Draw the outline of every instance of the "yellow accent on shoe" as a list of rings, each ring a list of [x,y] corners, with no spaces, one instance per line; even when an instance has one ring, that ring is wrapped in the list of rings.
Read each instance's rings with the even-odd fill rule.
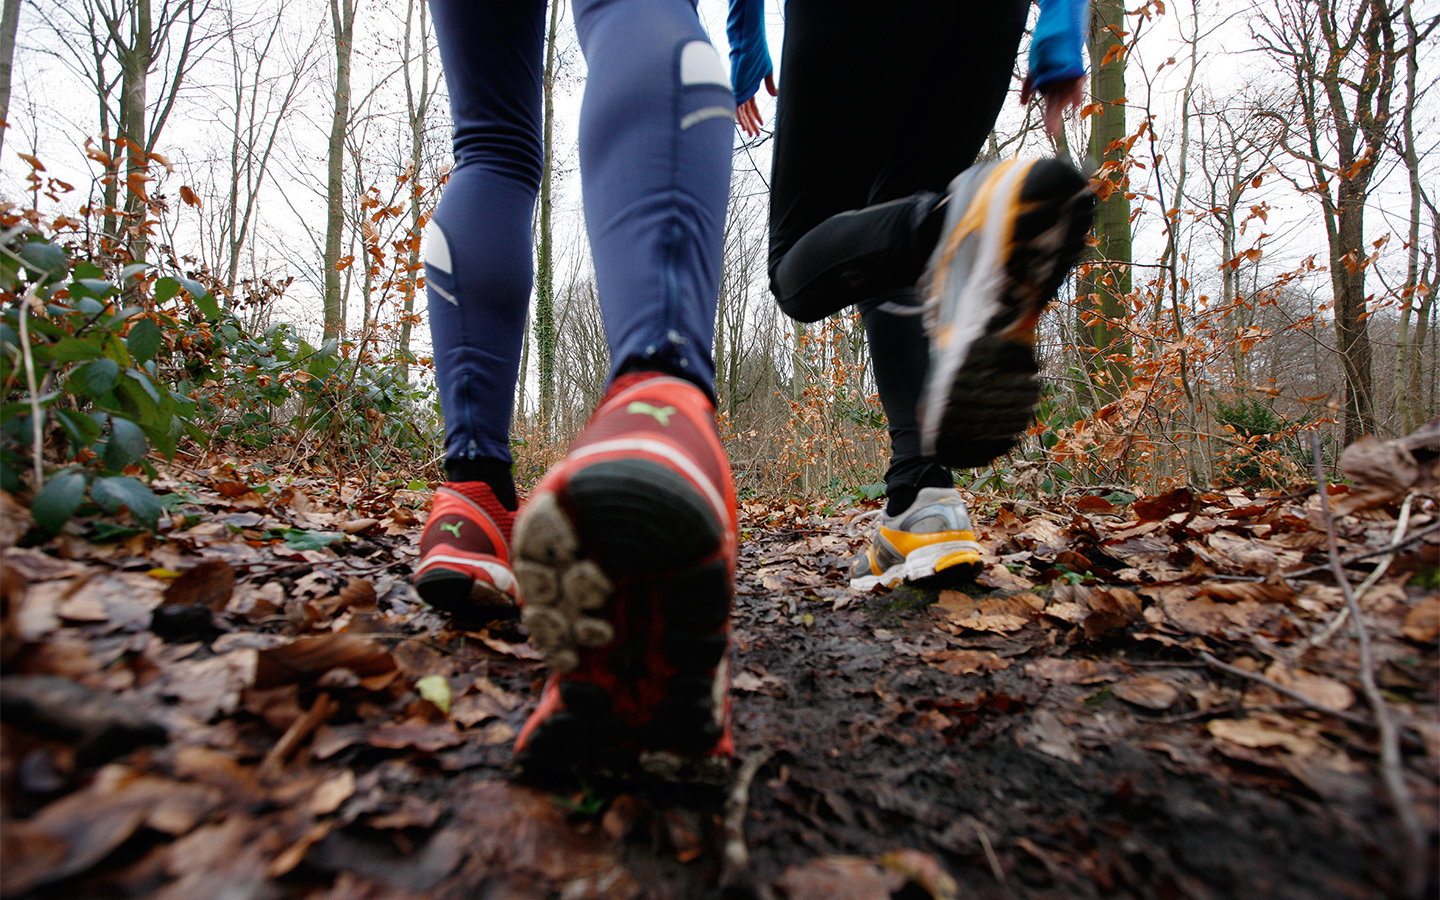
[[[913,533],[886,528],[882,526],[879,529],[881,535],[903,556],[907,557],[916,550],[930,545],[955,541],[975,541],[974,531],[946,531],[926,533]],[[875,569],[872,552],[872,569]],[[874,574],[879,574],[878,568]]]
[[[870,570],[872,575],[878,576],[882,574],[882,570],[880,567],[872,546],[866,550],[866,557],[869,563]]]
[[[985,217],[989,207],[990,196],[1004,179],[1004,174],[1015,165],[1031,166],[1033,161],[1008,160],[997,164],[971,199],[961,220],[945,238],[946,244],[937,271],[943,277],[948,272],[950,261],[966,237],[978,230],[985,224]],[[1004,225],[1005,231],[1002,243],[1008,253],[1013,234],[1013,216]],[[1011,184],[1017,197],[1023,183],[1023,174]],[[939,285],[932,287],[932,293],[938,293]],[[1011,204],[1015,203],[1017,198],[1011,197]]]
[[[934,569],[937,573],[943,570],[959,565],[978,565],[980,561],[980,553],[969,549],[955,551],[940,558],[936,561]]]

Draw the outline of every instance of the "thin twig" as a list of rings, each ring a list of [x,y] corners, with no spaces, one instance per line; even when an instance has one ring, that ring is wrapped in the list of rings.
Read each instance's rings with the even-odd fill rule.
[[[332,702],[328,692],[320,692],[310,709],[296,720],[266,754],[262,762],[261,769],[267,772],[278,772],[298,748],[319,726],[330,718],[338,707],[337,703]]]
[[[770,748],[762,748],[747,757],[736,775],[724,809],[724,843],[720,884],[725,898],[768,897],[769,890],[756,884],[744,833],[744,822],[749,806],[749,792],[754,779],[762,767],[772,758],[774,751]]]
[[[979,821],[975,820],[974,829],[983,849],[992,873],[998,884],[1009,898],[1013,895],[1006,881],[1005,874],[997,853],[994,849],[986,828]]]
[[[34,490],[38,493],[43,486],[43,432],[44,424],[40,406],[38,385],[36,377],[32,350],[28,335],[28,319],[31,306],[36,299],[41,282],[36,281],[29,286],[21,300],[19,314],[19,329],[20,347],[27,379],[31,412],[32,434],[32,458]]]
[[[1394,551],[1392,550],[1384,556],[1376,567],[1355,591],[1357,606],[1361,597],[1383,576],[1394,559]],[[1346,606],[1337,614],[1329,625],[1319,634],[1306,641],[1306,647],[1316,647],[1328,641],[1341,626],[1349,615],[1349,607]],[[1391,547],[1398,546],[1409,523],[1411,508],[1415,495],[1412,491],[1404,500],[1399,518],[1390,543]]]
[[[1419,898],[1427,880],[1426,861],[1429,857],[1425,833],[1406,784],[1396,725],[1374,679],[1374,664],[1369,632],[1340,560],[1333,513],[1329,503],[1319,435],[1312,432],[1311,443],[1317,487],[1326,526],[1327,547],[1333,573],[1345,597],[1359,645],[1361,683],[1379,729],[1381,776],[1401,824],[1408,849],[1404,859],[1406,895]]]

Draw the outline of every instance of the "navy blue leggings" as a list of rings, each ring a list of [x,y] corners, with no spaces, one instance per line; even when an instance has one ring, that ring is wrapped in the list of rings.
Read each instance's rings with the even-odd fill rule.
[[[725,67],[699,24],[693,0],[574,0],[574,16],[589,72],[580,116],[580,160],[585,214],[614,375],[633,370],[659,370],[686,377],[713,393],[712,341],[731,164],[735,106]],[[541,92],[545,0],[429,0],[451,100],[456,164],[426,235],[426,278],[436,374],[445,424],[445,458],[452,480],[470,462],[510,465],[509,428],[533,269],[531,252],[532,218],[542,172]]]

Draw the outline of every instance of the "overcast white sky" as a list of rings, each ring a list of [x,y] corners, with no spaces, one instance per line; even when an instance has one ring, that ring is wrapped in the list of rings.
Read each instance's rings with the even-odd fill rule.
[[[76,185],[77,192],[64,198],[56,211],[74,212],[94,186],[94,176],[81,151],[85,137],[97,131],[96,102],[83,82],[55,54],[58,45],[46,21],[68,0],[27,0],[21,14],[9,130],[0,164],[0,196],[18,200],[28,168],[15,154],[37,150],[52,174]],[[271,174],[273,180],[258,226],[264,239],[261,250],[274,265],[288,267],[298,279],[287,298],[294,318],[311,324],[317,320],[315,229],[324,227],[323,182],[325,143],[329,125],[329,100],[321,82],[334,64],[322,59],[306,103],[287,128],[287,155]],[[1145,71],[1154,75],[1154,111],[1162,143],[1178,134],[1175,92],[1184,77],[1187,58],[1176,28],[1189,28],[1190,3],[1185,0],[1171,0],[1168,15],[1149,25],[1131,67],[1128,92],[1133,107],[1146,103]],[[222,78],[223,68],[200,74],[171,121],[160,150],[183,167],[162,186],[173,198],[186,177],[184,168],[219,150],[223,139],[211,120],[224,95],[207,85]],[[1277,181],[1262,194],[1276,207],[1267,226],[1267,261],[1282,268],[1325,248],[1313,203]],[[568,175],[561,181],[555,219],[562,235],[579,227],[578,179],[574,175],[575,130],[584,69],[568,20],[563,29],[570,67],[559,98],[560,167]],[[1224,26],[1205,48],[1200,80],[1219,94],[1244,78],[1263,77],[1274,64],[1257,52],[1244,50],[1250,43],[1244,14]],[[386,41],[396,40],[395,5],[362,1],[358,26],[355,95],[370,89],[382,68]],[[1388,229],[1403,229],[1410,213],[1403,175],[1393,155],[1383,165],[1384,180],[1372,198],[1368,228],[1374,236]],[[289,0],[285,9],[295,22],[312,22],[327,53],[328,12],[323,0]],[[724,0],[699,0],[699,14],[722,55],[726,53]],[[769,0],[766,15],[772,55],[778,65],[784,36],[781,3]],[[1137,259],[1143,259],[1156,241],[1157,217],[1148,215],[1137,222]],[[1417,122],[1424,144],[1432,148],[1440,136],[1432,97]],[[736,157],[737,168],[751,166],[768,178],[768,144]],[[1202,20],[1214,22],[1241,5],[1225,0],[1199,0]],[[1013,99],[1001,118],[1001,129],[1014,129],[1024,112]],[[241,9],[268,10],[281,0],[233,0]],[[388,126],[383,112],[370,125],[382,151]],[[1440,12],[1440,0],[1417,2],[1416,12],[1421,18]],[[377,93],[377,111],[394,102],[395,95],[388,86]],[[761,108],[768,125],[773,118],[774,101],[761,91]],[[1435,71],[1436,54],[1433,40],[1421,75]],[[881,110],[874,123],[859,120],[856,127],[885,127]],[[1440,173],[1440,157],[1430,152],[1431,171]],[[1046,148],[1033,144],[1021,153],[1038,156]],[[1154,74],[1171,55],[1178,63]],[[1139,113],[1131,111],[1131,128],[1139,121]]]

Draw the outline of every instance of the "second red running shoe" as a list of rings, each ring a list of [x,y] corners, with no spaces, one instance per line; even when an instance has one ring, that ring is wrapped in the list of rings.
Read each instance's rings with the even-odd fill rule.
[[[487,611],[516,607],[518,585],[510,566],[509,543],[514,514],[501,504],[488,484],[477,482],[448,482],[438,488],[420,540],[420,561],[412,578],[417,591],[425,602],[459,620],[471,620]]]
[[[514,547],[516,572],[522,587],[522,620],[551,670],[540,704],[516,739],[516,760],[524,770],[627,769],[647,750],[693,758],[734,755],[729,716],[727,652],[737,541],[734,487],[707,396],[689,381],[653,373],[633,373],[616,381],[565,459],[542,478],[516,520]]]

